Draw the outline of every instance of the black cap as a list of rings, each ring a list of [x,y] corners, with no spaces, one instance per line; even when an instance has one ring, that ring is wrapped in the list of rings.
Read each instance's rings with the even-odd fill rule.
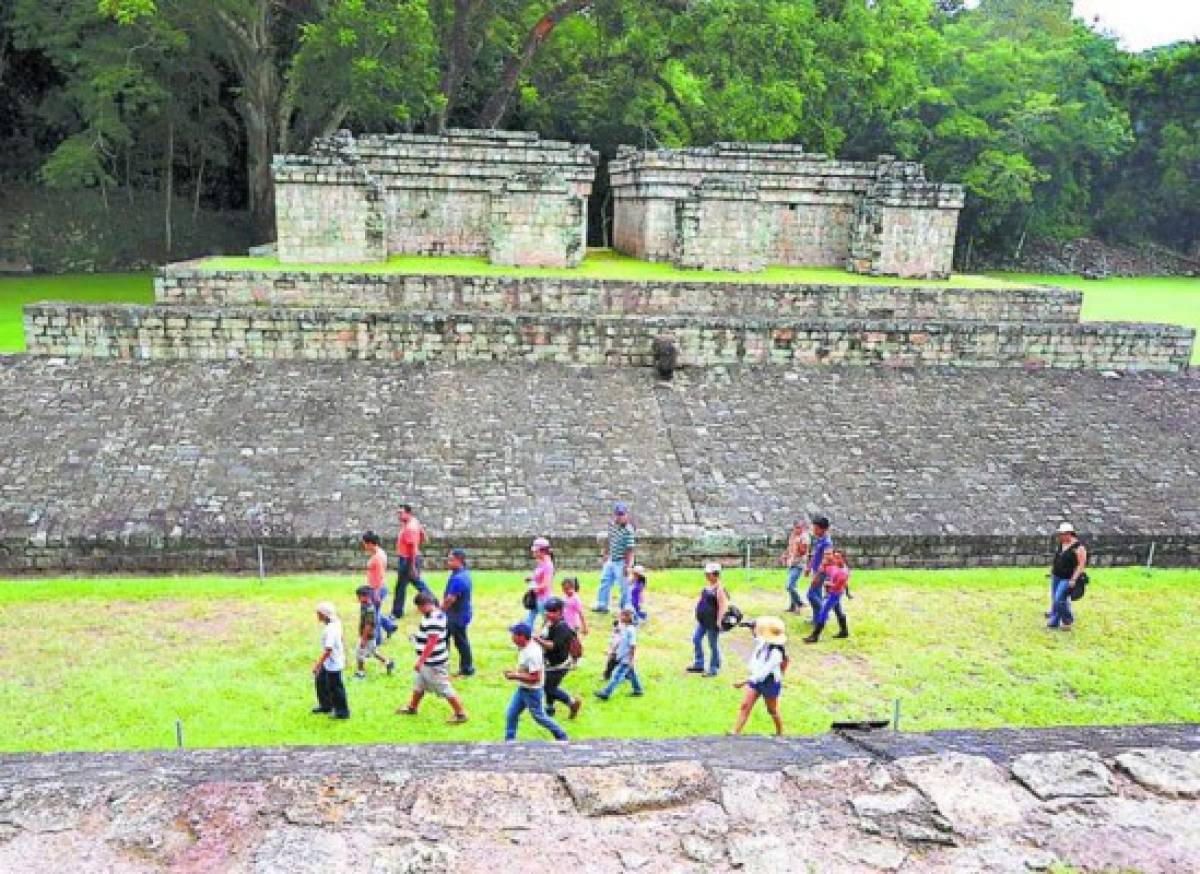
[[[426,604],[431,604],[436,605],[437,601],[431,593],[426,591],[419,591],[414,598],[413,602],[415,606],[420,606]]]
[[[564,602],[561,598],[555,597],[551,597],[544,602],[544,611],[562,611],[564,608]]]
[[[818,526],[826,528],[830,527],[830,521],[827,516],[818,514],[813,516],[811,521],[814,526]]]
[[[363,585],[356,588],[356,596],[370,596],[372,592],[371,586]]]

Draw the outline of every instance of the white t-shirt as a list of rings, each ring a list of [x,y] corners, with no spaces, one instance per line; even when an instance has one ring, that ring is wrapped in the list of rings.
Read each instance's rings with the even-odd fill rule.
[[[518,671],[525,673],[539,673],[539,679],[538,683],[531,683],[519,682],[520,687],[530,689],[542,689],[544,682],[544,655],[541,645],[531,640],[519,651],[518,662]]]
[[[345,654],[342,637],[342,627],[340,621],[331,621],[324,626],[321,635],[321,648],[330,650],[330,655],[325,659],[324,666],[325,670],[333,672],[339,672],[345,669]]]

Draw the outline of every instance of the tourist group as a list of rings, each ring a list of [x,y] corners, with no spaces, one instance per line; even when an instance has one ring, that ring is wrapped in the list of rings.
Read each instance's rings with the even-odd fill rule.
[[[410,586],[416,592],[412,602],[420,617],[416,630],[409,638],[415,651],[411,697],[396,713],[415,717],[426,693],[445,699],[451,709],[450,724],[467,722],[468,714],[452,680],[476,673],[469,632],[473,617],[471,576],[467,551],[454,547],[446,554],[447,582],[440,600],[422,579],[422,548],[427,540],[425,530],[407,503],[398,510],[395,589],[388,609],[387,556],[376,533],[364,532],[361,546],[367,554],[367,582],[356,590],[359,606],[355,679],[365,679],[367,664],[376,659],[390,675],[396,662],[379,652],[404,616]],[[523,618],[508,629],[516,654],[516,668],[503,674],[514,685],[505,720],[505,740],[514,740],[520,718],[525,711],[558,741],[569,737],[556,718],[558,704],[564,706],[567,718],[574,720],[585,702],[562,687],[567,675],[579,664],[589,627],[577,577],[565,577],[556,595],[554,559],[550,541],[540,536],[530,544],[534,567],[522,599]],[[692,638],[693,659],[686,671],[715,678],[722,668],[720,636],[740,626],[751,629],[755,639],[746,679],[733,685],[745,691],[732,731],[739,735],[761,697],[779,735],[784,732],[778,705],[788,664],[786,624],[772,615],[746,621],[721,582],[722,564],[711,561],[704,566],[705,582],[695,606],[695,628]],[[646,568],[635,562],[636,535],[627,504],[616,503],[608,524],[594,614],[609,614],[615,589],[617,609],[609,637],[602,687],[593,694],[605,702],[626,682],[634,697],[645,694],[637,669],[638,634],[648,621]],[[811,631],[803,643],[818,644],[831,614],[838,622],[837,639],[851,634],[843,600],[852,598],[846,552],[834,547],[829,518],[819,515],[795,521],[780,559],[787,567],[788,613],[810,612]],[[342,674],[347,666],[342,627],[334,604],[324,601],[315,608],[321,627],[321,652],[313,667],[318,703],[312,712],[346,720],[351,714]],[[1087,552],[1069,523],[1061,524],[1051,576],[1051,602],[1047,628],[1067,630],[1075,622],[1071,602],[1080,598],[1087,583]],[[451,648],[457,652],[459,670],[451,675]]]

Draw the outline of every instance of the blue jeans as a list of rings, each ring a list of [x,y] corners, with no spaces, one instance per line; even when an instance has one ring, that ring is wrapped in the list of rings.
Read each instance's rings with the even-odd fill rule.
[[[823,582],[823,576],[818,573],[814,573],[806,593],[807,600],[812,610],[814,623],[820,614],[824,599]]]
[[[388,595],[388,587],[384,586],[373,592],[373,602],[375,618],[375,641],[378,646],[385,641],[385,633],[389,636],[395,632],[397,625],[381,608]]]
[[[536,631],[535,621],[539,616],[544,618],[545,612],[545,604],[547,599],[537,599],[535,608],[529,610],[525,621],[530,627]]]
[[[398,555],[397,560],[397,588],[391,611],[393,618],[403,618],[407,595],[407,589],[410,582],[420,591],[430,593],[430,590],[421,578],[422,559],[418,555],[411,564],[407,558]]]
[[[840,604],[842,595],[840,593],[827,595],[815,622],[816,626],[824,626],[828,620],[830,612],[836,613],[840,621],[844,623],[846,619],[845,614]]]
[[[803,566],[794,566],[789,568],[788,573],[786,587],[790,600],[789,609],[797,609],[801,608],[803,603],[798,590],[798,582],[802,575],[803,571]]]
[[[1052,578],[1052,608],[1048,627],[1057,628],[1061,624],[1067,626],[1072,625],[1075,619],[1071,605],[1070,594],[1070,578]]]
[[[702,648],[702,641],[707,637],[710,653],[710,663],[709,672],[715,674],[719,672],[721,662],[719,647],[719,628],[708,628],[698,623],[694,632],[692,641],[694,648],[694,666],[698,668],[704,668],[704,662]]]
[[[633,694],[640,695],[644,692],[634,666],[622,661],[616,667],[608,684],[599,692],[599,696],[606,699],[610,697],[618,685],[628,679],[632,687]]]
[[[545,713],[543,706],[543,693],[541,689],[529,689],[518,686],[511,699],[506,714],[505,741],[512,741],[516,737],[518,722],[522,712],[528,709],[535,722],[547,730],[558,740],[568,739],[566,733],[554,720]]]
[[[608,611],[611,593],[614,583],[619,589],[619,608],[630,606],[630,583],[625,572],[625,564],[623,559],[616,561],[606,561],[603,567],[600,584],[597,595],[596,609]]]

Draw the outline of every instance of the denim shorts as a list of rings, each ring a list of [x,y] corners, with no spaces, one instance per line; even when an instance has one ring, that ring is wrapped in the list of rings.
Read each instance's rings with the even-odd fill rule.
[[[769,699],[776,699],[781,695],[782,689],[782,682],[774,677],[770,677],[762,681],[756,682],[750,682],[748,685],[763,697]]]

